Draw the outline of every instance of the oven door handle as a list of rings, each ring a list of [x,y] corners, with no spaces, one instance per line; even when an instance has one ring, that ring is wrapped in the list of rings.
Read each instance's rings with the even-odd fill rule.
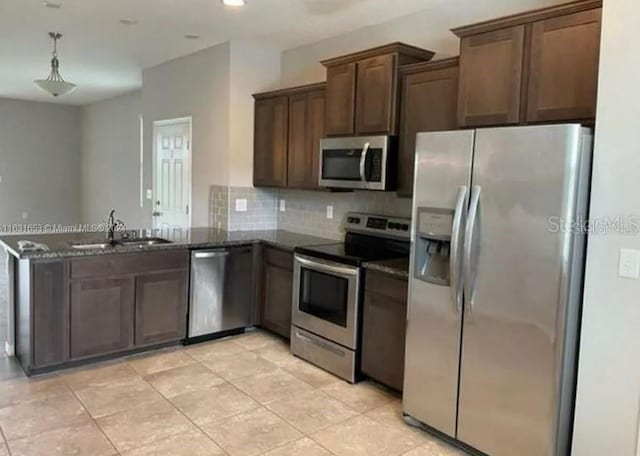
[[[360,173],[361,181],[363,182],[367,182],[366,176],[365,171],[366,173],[366,162],[368,153],[370,146],[370,142],[366,142],[363,147],[360,162]]]
[[[330,273],[343,276],[353,277],[358,275],[358,268],[354,268],[350,267],[327,264],[327,263],[318,261],[310,260],[296,255],[295,259],[298,263],[304,266],[324,272]]]

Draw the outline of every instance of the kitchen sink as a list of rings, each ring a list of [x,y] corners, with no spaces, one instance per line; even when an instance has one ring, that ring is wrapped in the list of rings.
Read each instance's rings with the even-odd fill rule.
[[[124,239],[116,241],[119,244],[125,246],[150,246],[164,244],[168,244],[172,242],[166,239],[158,238],[146,238]]]
[[[73,243],[70,244],[72,248],[82,250],[86,250],[105,249],[110,248],[114,246],[113,244],[106,241],[103,242]]]
[[[82,250],[95,250],[106,249],[121,246],[127,246],[140,247],[167,244],[172,242],[168,240],[154,237],[155,238],[141,238],[123,239],[115,241],[112,243],[105,241],[75,242],[70,243],[70,246],[75,249]]]

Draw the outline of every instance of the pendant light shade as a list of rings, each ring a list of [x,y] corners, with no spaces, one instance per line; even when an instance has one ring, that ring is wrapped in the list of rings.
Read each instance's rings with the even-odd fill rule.
[[[35,84],[43,90],[49,93],[55,97],[68,93],[75,89],[77,85],[65,81],[59,73],[59,63],[57,49],[57,41],[63,36],[59,33],[50,32],[49,35],[53,41],[53,54],[51,62],[51,71],[49,75],[46,79],[39,79],[34,81]]]

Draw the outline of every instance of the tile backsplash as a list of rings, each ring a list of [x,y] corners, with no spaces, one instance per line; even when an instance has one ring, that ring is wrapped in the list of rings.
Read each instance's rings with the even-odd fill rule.
[[[209,227],[227,230],[228,228],[229,212],[229,186],[212,185],[210,186],[209,207]]]
[[[350,212],[361,212],[410,218],[411,214],[411,199],[398,198],[395,193],[387,192],[323,192],[283,189],[278,192],[278,199],[285,199],[285,212],[278,212],[278,228],[332,239],[342,239],[344,235],[344,225],[346,214]],[[333,219],[327,219],[327,206],[333,206]]]
[[[245,187],[210,186],[210,226],[233,231],[279,229],[340,240],[344,237],[344,223],[347,212],[362,212],[410,218],[411,212],[411,199],[401,198],[390,192],[324,192],[284,189],[266,189]],[[237,200],[242,208],[246,199],[246,211],[237,211],[236,204]],[[327,218],[327,206],[332,206],[333,218]],[[284,211],[280,211],[280,200],[284,200]]]
[[[251,187],[233,187],[214,185],[210,187],[210,204],[209,213],[210,227],[232,231],[265,230],[277,229],[277,214],[276,210],[277,198],[277,190],[255,188]],[[246,211],[237,211],[236,204],[238,200],[241,207],[246,205]]]
[[[228,231],[235,231],[260,230],[268,230],[277,229],[277,214],[276,210],[277,198],[277,190],[248,187],[229,187],[229,216]],[[237,211],[236,204],[237,200],[246,200],[246,211]]]

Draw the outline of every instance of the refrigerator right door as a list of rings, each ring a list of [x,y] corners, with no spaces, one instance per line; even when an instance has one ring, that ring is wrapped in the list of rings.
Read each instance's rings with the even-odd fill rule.
[[[571,417],[573,378],[575,370],[576,331],[579,315],[582,266],[583,236],[562,228],[560,223],[570,223],[586,215],[591,150],[584,146],[589,131],[577,125],[555,125],[551,126],[517,127],[477,130],[472,179],[473,187],[465,236],[464,258],[465,313],[463,327],[457,439],[491,456],[548,456],[565,454],[568,435],[567,422]]]

